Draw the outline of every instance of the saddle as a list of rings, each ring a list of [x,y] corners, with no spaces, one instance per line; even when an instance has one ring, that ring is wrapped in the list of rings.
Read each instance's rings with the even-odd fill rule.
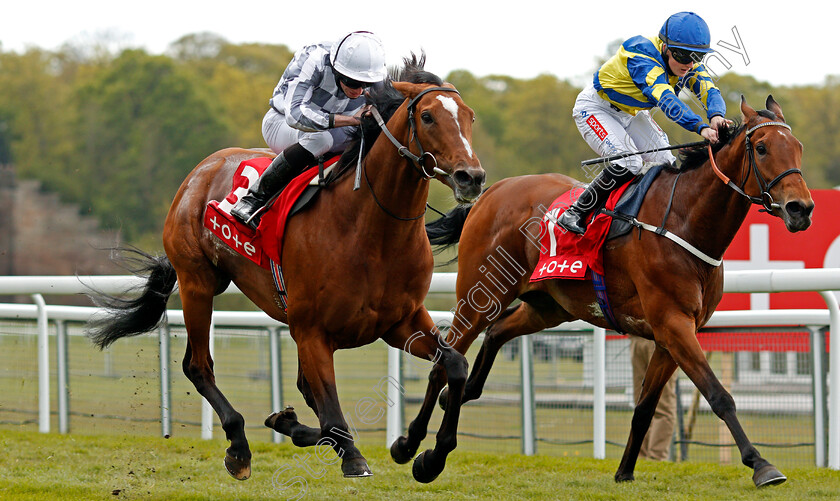
[[[664,165],[653,166],[644,176],[635,179],[613,191],[610,195],[605,208],[598,213],[594,214],[585,234],[581,236],[566,231],[556,224],[556,218],[564,211],[573,204],[583,191],[583,188],[575,188],[563,194],[554,201],[544,215],[540,227],[539,242],[541,253],[540,258],[530,280],[532,282],[548,279],[585,279],[589,277],[588,270],[603,276],[603,244],[608,240],[627,234],[634,226],[632,222],[638,214],[645,196],[653,182],[662,170]]]
[[[271,158],[259,157],[243,161],[234,172],[232,179],[232,188],[226,197],[219,201],[213,200],[209,201],[205,209],[204,226],[233,250],[264,268],[272,270],[272,262],[279,266],[286,223],[291,217],[306,208],[315,198],[320,190],[332,183],[338,175],[333,171],[339,157],[335,156],[316,166],[310,167],[291,181],[265,208],[258,229],[254,230],[237,220],[230,214],[230,210],[238,200],[258,178],[271,162]]]

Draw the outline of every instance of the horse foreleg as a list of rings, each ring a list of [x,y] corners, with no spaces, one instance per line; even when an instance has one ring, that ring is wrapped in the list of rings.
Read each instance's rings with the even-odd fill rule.
[[[423,401],[416,417],[409,425],[405,436],[398,437],[390,447],[391,458],[398,464],[404,464],[413,459],[420,444],[427,437],[428,425],[434,410],[439,395],[446,384],[446,372],[442,364],[435,364],[430,371],[429,380]]]
[[[646,371],[640,395],[632,418],[630,434],[621,462],[615,476],[615,481],[632,481],[634,477],[633,473],[643,441],[650,425],[663,389],[673,374],[677,366],[670,354],[661,347],[657,345]]]
[[[372,474],[365,459],[354,443],[354,439],[342,413],[336,389],[333,351],[319,335],[302,338],[297,338],[300,374],[307,384],[314,407],[319,417],[320,431],[316,436],[312,429],[299,424],[297,428],[290,431],[294,442],[296,431],[303,445],[328,445],[333,448],[342,461],[341,468],[345,477],[366,477]],[[315,444],[310,442],[317,438]]]
[[[441,408],[445,410],[448,391],[446,386],[447,374],[443,364],[437,363],[431,369],[425,395],[417,416],[409,424],[406,436],[402,436],[395,440],[390,449],[391,455],[395,462],[402,464],[409,462],[414,456],[420,444],[427,436],[428,424],[435,409],[436,404],[440,401]],[[479,333],[488,323],[478,312],[469,308],[461,308],[455,316],[451,327],[449,331],[450,337],[447,341],[458,353],[464,354],[469,348]]]
[[[666,347],[675,361],[707,400],[712,410],[728,427],[740,451],[742,463],[754,470],[753,478],[754,484],[758,487],[782,483],[787,479],[782,473],[760,455],[758,451],[751,443],[737,418],[734,400],[717,378],[708,363],[693,330],[687,332],[683,331],[684,335],[677,334],[667,339]]]
[[[244,417],[234,409],[216,385],[213,370],[213,362],[209,348],[209,335],[212,311],[213,288],[198,286],[188,279],[183,281],[179,272],[179,284],[188,339],[186,354],[183,363],[183,372],[194,385],[199,394],[205,398],[218,415],[230,445],[226,452],[224,464],[228,472],[236,479],[245,480],[251,476],[251,453],[244,429]]]
[[[451,396],[448,400],[440,428],[436,436],[435,449],[428,449],[415,458],[412,471],[414,477],[418,482],[428,483],[434,480],[444,469],[447,456],[457,445],[457,429],[464,386],[467,374],[467,362],[465,357],[447,343],[432,321],[427,311],[423,309],[415,315],[413,320],[394,330],[385,340],[392,346],[401,348],[413,355],[423,359],[436,361],[430,380],[444,372]],[[405,439],[401,436],[392,448],[392,457],[397,443],[405,444]]]

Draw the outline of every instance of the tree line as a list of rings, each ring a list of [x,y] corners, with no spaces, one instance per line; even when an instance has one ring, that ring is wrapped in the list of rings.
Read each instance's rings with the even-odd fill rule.
[[[31,48],[22,53],[4,52],[0,45],[0,164],[15,164],[19,177],[39,179],[45,188],[59,193],[64,201],[76,203],[85,211],[99,218],[104,227],[121,230],[123,241],[151,249],[160,249],[160,230],[172,199],[183,178],[206,156],[227,146],[264,147],[260,126],[273,88],[294,53],[285,45],[231,44],[214,34],[201,33],[186,36],[172,44],[165,55],[153,55],[137,49],[109,50],[103,47],[66,45],[54,51]],[[453,83],[477,116],[473,136],[474,148],[488,174],[488,183],[510,176],[558,171],[583,180],[580,161],[594,156],[577,131],[570,112],[580,87],[548,74],[525,80],[504,76],[502,63],[499,74],[479,77],[462,70],[440,76]],[[840,126],[840,76],[829,77],[819,86],[775,87],[750,77],[727,72],[717,82],[728,107],[728,118],[738,119],[741,94],[758,110],[771,92],[784,109],[786,119],[805,146],[803,169],[810,188],[829,188],[840,184]],[[699,136],[684,131],[659,114],[658,121],[674,143],[699,140]],[[446,209],[452,198],[441,188],[433,190],[432,201]],[[435,73],[435,62],[429,59],[425,68]]]

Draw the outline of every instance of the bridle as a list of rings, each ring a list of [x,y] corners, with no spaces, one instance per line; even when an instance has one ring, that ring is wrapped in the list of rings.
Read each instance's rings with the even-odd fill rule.
[[[400,155],[409,159],[414,167],[424,180],[429,180],[437,175],[448,176],[450,175],[438,167],[436,159],[433,154],[424,150],[420,142],[417,132],[414,116],[416,105],[420,98],[426,94],[432,92],[454,92],[460,95],[460,93],[454,88],[436,86],[424,89],[408,102],[407,106],[409,127],[410,131],[409,144],[413,142],[416,144],[420,155],[416,155],[410,151],[408,146],[402,145],[391,133],[388,129],[381,115],[375,107],[371,108],[371,112],[380,128],[386,136],[396,147]],[[432,173],[428,172],[425,165],[425,160],[428,158],[433,162]]]
[[[768,121],[756,125],[748,129],[745,134],[745,143],[749,165],[748,169],[751,169],[761,191],[760,195],[756,197],[748,195],[742,187],[746,184],[749,174],[748,172],[740,186],[731,181],[716,165],[710,144],[707,146],[711,165],[717,176],[727,185],[754,204],[763,206],[762,212],[772,213],[773,209],[781,209],[780,205],[774,201],[769,191],[784,178],[791,174],[803,175],[800,168],[791,168],[781,173],[768,183],[759,170],[756,162],[754,150],[750,136],[758,129],[769,126],[779,126],[791,130],[790,126],[784,122],[774,121]]]
[[[387,127],[380,113],[375,107],[371,107],[370,112],[383,133],[397,149],[399,155],[408,159],[424,181],[428,181],[437,175],[448,177],[448,173],[438,167],[436,159],[433,154],[424,150],[420,142],[416,127],[414,114],[417,103],[421,97],[430,92],[440,91],[460,93],[454,88],[436,86],[424,89],[408,102],[407,107],[410,133],[408,143],[416,143],[419,155],[414,154],[393,135]],[[393,218],[403,221],[411,221],[419,219],[425,215],[426,209],[417,216],[407,218],[398,216],[385,207],[376,196],[366,171],[365,165],[361,161],[364,144],[362,141],[360,148],[359,162],[357,166],[357,188],[360,174],[364,174],[366,183],[377,205],[387,214]],[[431,175],[427,170],[425,163],[425,159],[430,159],[433,163]]]

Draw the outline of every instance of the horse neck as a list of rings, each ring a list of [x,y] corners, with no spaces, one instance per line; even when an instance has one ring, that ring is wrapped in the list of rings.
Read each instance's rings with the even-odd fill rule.
[[[683,227],[676,231],[708,255],[716,259],[721,258],[744,221],[751,205],[747,200],[718,178],[708,160],[696,169],[683,173],[674,196],[674,214],[683,221]],[[715,161],[721,171],[735,183],[741,184],[750,171],[744,169],[746,151],[742,136],[740,134],[715,155]],[[683,204],[677,204],[676,200],[684,200]]]
[[[376,219],[383,219],[396,224],[396,229],[416,226],[409,223],[419,223],[421,227],[424,219],[420,217],[413,221],[401,221],[388,214],[385,210],[401,218],[413,218],[423,213],[429,192],[429,181],[423,178],[418,170],[409,159],[400,155],[396,147],[384,134],[380,133],[370,150],[363,160],[362,189],[368,192],[361,200],[360,215]],[[410,134],[407,119],[407,112],[401,107],[392,117],[387,124],[389,130],[402,145],[409,145]]]

